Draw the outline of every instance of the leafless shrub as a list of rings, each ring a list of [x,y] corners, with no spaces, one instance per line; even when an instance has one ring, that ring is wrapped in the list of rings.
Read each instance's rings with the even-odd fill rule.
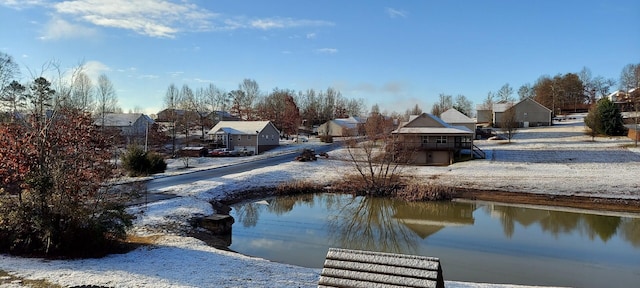
[[[412,182],[404,185],[398,189],[396,196],[401,199],[408,201],[432,201],[451,200],[455,192],[455,188],[450,186],[442,186],[444,185],[429,183],[431,184],[418,183]]]

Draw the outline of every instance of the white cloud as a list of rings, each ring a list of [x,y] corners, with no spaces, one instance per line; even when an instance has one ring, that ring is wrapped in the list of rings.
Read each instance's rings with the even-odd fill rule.
[[[338,52],[338,49],[332,48],[321,48],[314,50],[318,53],[329,54],[334,54]]]
[[[308,33],[307,35],[306,33],[306,38],[309,39],[315,39],[317,35],[315,34],[317,33]]]
[[[394,9],[395,8],[386,8],[386,13],[392,18],[396,18],[400,17],[402,18],[406,18],[408,14],[406,11]]]
[[[0,5],[19,10],[32,7],[35,6],[40,6],[44,5],[44,1],[40,0],[0,0]]]
[[[69,22],[63,19],[58,17],[54,17],[46,24],[44,28],[43,35],[38,38],[44,40],[55,40],[59,39],[80,38],[92,37],[97,34],[95,30],[90,28],[75,24]]]
[[[75,16],[78,19],[100,26],[131,30],[137,33],[153,37],[172,38],[183,29],[188,27],[192,30],[207,30],[211,25],[209,21],[216,15],[187,2],[174,3],[163,0],[141,0],[137,1],[121,0],[104,1],[100,0],[70,0],[55,4],[54,8],[57,13]]]
[[[161,0],[112,0],[108,1],[100,0],[67,0],[53,3],[43,0],[0,0],[0,5],[18,9],[34,6],[40,6],[52,9],[53,19],[59,30],[65,28],[64,24],[84,22],[97,26],[129,30],[142,35],[160,38],[174,38],[178,33],[188,31],[225,31],[241,29],[256,29],[265,30],[301,27],[334,26],[334,23],[328,21],[272,17],[274,18],[253,18],[241,16],[224,16],[210,11],[186,0],[177,1]],[[61,38],[64,34],[54,32],[58,31],[54,29],[44,37],[48,39]],[[81,26],[76,24],[72,27],[79,31]],[[91,32],[85,27],[82,31],[86,33]]]
[[[89,61],[85,63],[84,64],[84,73],[92,79],[93,81],[97,81],[98,77],[102,74],[112,70],[108,66],[101,62],[97,61]]]
[[[257,19],[249,21],[249,27],[266,30],[274,29],[291,28],[298,27],[331,26],[335,25],[331,22],[319,20],[292,19],[290,18],[265,18],[263,19]]]
[[[148,74],[144,74],[146,75],[141,75],[137,77],[140,79],[158,79],[159,77],[158,75]]]

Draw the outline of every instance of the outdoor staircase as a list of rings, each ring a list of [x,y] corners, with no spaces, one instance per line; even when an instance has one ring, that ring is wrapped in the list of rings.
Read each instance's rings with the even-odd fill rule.
[[[481,149],[474,144],[473,143],[472,149],[472,153],[474,158],[477,159],[485,159],[486,157],[486,153]]]

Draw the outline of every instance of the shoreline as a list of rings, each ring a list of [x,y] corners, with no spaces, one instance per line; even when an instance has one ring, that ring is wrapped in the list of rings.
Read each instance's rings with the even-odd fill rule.
[[[561,195],[543,194],[527,192],[508,192],[496,190],[468,189],[464,188],[457,188],[453,199],[458,199],[473,200],[514,204],[544,206],[548,206],[579,209],[594,211],[625,212],[626,213],[640,213],[640,200],[634,199],[627,199],[583,196],[573,195]]]
[[[450,187],[454,192],[451,200],[441,200],[444,201],[453,201],[460,200],[481,201],[521,205],[544,206],[572,209],[578,209],[592,211],[616,212],[629,213],[640,213],[640,199],[630,199],[591,196],[545,194],[530,192],[510,192],[499,190],[494,190],[470,188]],[[259,200],[267,197],[271,197],[304,194],[323,193],[348,193],[340,191],[332,191],[324,188],[316,191],[312,189],[302,192],[296,191],[292,193],[288,193],[283,191],[275,192],[277,187],[268,188],[262,187],[255,189],[250,189],[237,193],[232,193],[221,199],[216,200],[228,205],[249,201]],[[265,194],[263,189],[273,189],[273,192]]]

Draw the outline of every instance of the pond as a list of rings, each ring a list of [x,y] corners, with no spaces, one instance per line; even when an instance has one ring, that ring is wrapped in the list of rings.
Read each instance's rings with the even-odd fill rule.
[[[609,215],[553,210],[537,207],[526,207],[482,202],[425,202],[415,203],[383,198],[369,198],[338,194],[311,194],[294,196],[284,196],[235,205],[231,214],[237,220],[233,227],[231,250],[279,262],[314,268],[322,268],[328,248],[332,247],[430,256],[441,258],[445,280],[532,285],[587,287],[635,287],[640,281],[640,214]]]

